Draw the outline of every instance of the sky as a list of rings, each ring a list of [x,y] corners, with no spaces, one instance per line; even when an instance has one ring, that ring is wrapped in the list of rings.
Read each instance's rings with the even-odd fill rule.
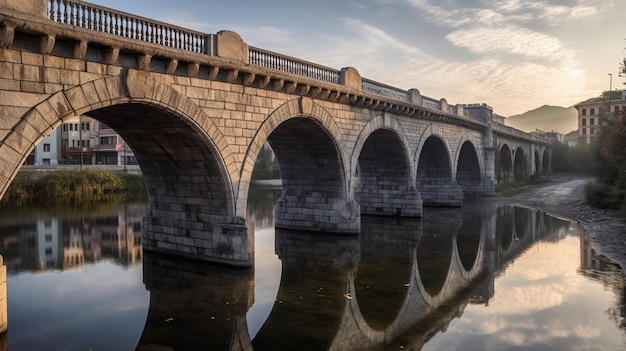
[[[207,33],[229,30],[237,32],[249,45],[335,68],[355,67],[363,77],[404,89],[418,88],[422,95],[438,99],[445,97],[449,104],[486,103],[499,115],[512,116],[545,105],[569,107],[609,89],[625,89],[626,78],[618,76],[619,64],[626,56],[626,0],[319,0],[311,1],[259,0],[225,1],[189,0],[166,1],[158,0],[91,0],[89,2]]]

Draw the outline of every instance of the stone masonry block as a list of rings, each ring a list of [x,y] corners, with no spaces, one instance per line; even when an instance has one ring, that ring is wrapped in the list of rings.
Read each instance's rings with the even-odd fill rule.
[[[26,81],[35,82],[40,82],[42,79],[42,68],[38,66],[20,65],[14,65],[13,70],[13,74],[15,79]]]
[[[78,114],[84,110],[89,109],[89,104],[86,98],[82,87],[77,87],[69,89],[65,93],[67,99],[74,111]]]
[[[55,127],[61,122],[57,113],[51,106],[48,101],[45,101],[35,107],[35,110],[50,126]]]
[[[93,83],[94,82],[90,82],[83,85],[82,86],[85,97],[89,105],[93,107],[100,107],[101,102],[100,101],[99,96]]]
[[[35,144],[39,141],[41,137],[41,133],[25,120],[22,120],[14,127],[14,131],[20,134],[27,140],[32,141],[27,144]]]
[[[31,93],[45,93],[45,84],[37,82],[23,81],[21,83],[20,89],[22,92]]]
[[[107,75],[112,76],[117,76],[121,75],[122,71],[123,71],[123,67],[121,67],[109,65],[108,67],[107,65]]]
[[[45,83],[44,90],[45,93],[48,94],[54,94],[64,89],[63,85],[59,84]]]
[[[68,69],[61,71],[61,84],[72,86],[76,86],[80,84],[80,76],[79,72],[75,71],[67,70]]]
[[[103,75],[107,73],[107,65],[93,62],[86,61],[86,71],[90,73],[94,73],[99,75]]]
[[[3,62],[17,63],[21,63],[21,51],[11,49],[7,48],[1,48],[0,46],[0,61]]]
[[[21,154],[5,145],[0,145],[0,175],[4,176],[7,179],[11,179],[13,172],[17,170],[15,169],[20,167],[21,163],[22,156]]]
[[[32,141],[23,136],[17,132],[12,132],[5,138],[3,147],[5,146],[17,152],[20,156],[25,155],[32,150],[34,146]]]
[[[22,63],[26,65],[39,66],[43,66],[44,64],[44,55],[36,53],[26,52],[28,51],[22,51],[21,54],[22,59]]]
[[[49,83],[55,83],[60,84],[61,82],[60,74],[61,70],[60,69],[48,68],[43,68],[43,70],[44,82]]]
[[[14,77],[14,64],[6,62],[0,62],[0,79],[13,79]]]
[[[47,55],[43,57],[43,66],[50,68],[57,68],[61,69],[65,67],[65,58]]]
[[[94,88],[98,96],[98,100],[104,102],[104,101],[108,101],[111,99],[106,82],[105,81],[100,79],[93,82]]]
[[[74,112],[69,102],[66,98],[65,94],[61,93],[57,93],[49,98],[48,102],[52,109],[56,114],[60,118],[64,118],[71,114],[75,113]]]
[[[84,71],[85,71],[87,61],[75,59],[66,58],[65,61],[65,68],[69,70],[77,72]]]
[[[0,106],[0,129],[11,130],[16,123],[20,120],[23,115],[28,109],[24,107]]]
[[[39,134],[46,135],[53,129],[46,119],[36,110],[32,110],[24,117],[27,122],[35,128]]]

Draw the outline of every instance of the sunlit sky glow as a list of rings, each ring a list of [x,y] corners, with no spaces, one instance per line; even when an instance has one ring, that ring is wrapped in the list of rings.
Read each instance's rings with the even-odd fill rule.
[[[355,67],[364,77],[405,89],[418,88],[422,94],[435,98],[445,97],[451,104],[485,102],[494,107],[496,113],[506,116],[516,114],[548,104],[568,107],[609,89],[612,72],[612,89],[623,89],[624,78],[618,77],[619,64],[626,54],[626,22],[623,17],[626,6],[626,0],[374,0],[261,1],[141,0],[132,1],[110,0],[95,0],[90,2],[208,33],[229,30],[237,32],[249,45],[292,56],[335,68]]]

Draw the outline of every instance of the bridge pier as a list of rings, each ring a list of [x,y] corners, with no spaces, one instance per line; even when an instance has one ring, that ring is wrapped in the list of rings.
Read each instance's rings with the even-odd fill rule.
[[[169,254],[218,263],[245,267],[253,265],[253,256],[252,234],[242,218],[223,216],[214,216],[203,214],[195,214],[188,212],[172,212],[170,216],[145,216],[142,224],[143,236],[143,250]],[[180,219],[180,215],[187,217]]]
[[[462,205],[463,192],[460,186],[454,180],[430,178],[426,183],[420,184],[420,193],[425,206],[434,206],[457,207]]]
[[[312,197],[307,199],[303,202],[296,196],[291,196],[287,195],[280,198],[275,209],[275,224],[276,228],[338,233],[358,233],[360,228],[360,218],[359,205],[354,201],[348,201],[336,198],[326,199]]]

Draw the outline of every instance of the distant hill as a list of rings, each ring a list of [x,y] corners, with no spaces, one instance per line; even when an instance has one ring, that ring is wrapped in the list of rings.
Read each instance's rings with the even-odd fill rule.
[[[564,134],[566,134],[578,128],[577,121],[577,110],[573,107],[564,107],[544,105],[538,108],[521,114],[508,117],[504,120],[506,125],[528,132],[538,129],[546,131],[555,131]]]

